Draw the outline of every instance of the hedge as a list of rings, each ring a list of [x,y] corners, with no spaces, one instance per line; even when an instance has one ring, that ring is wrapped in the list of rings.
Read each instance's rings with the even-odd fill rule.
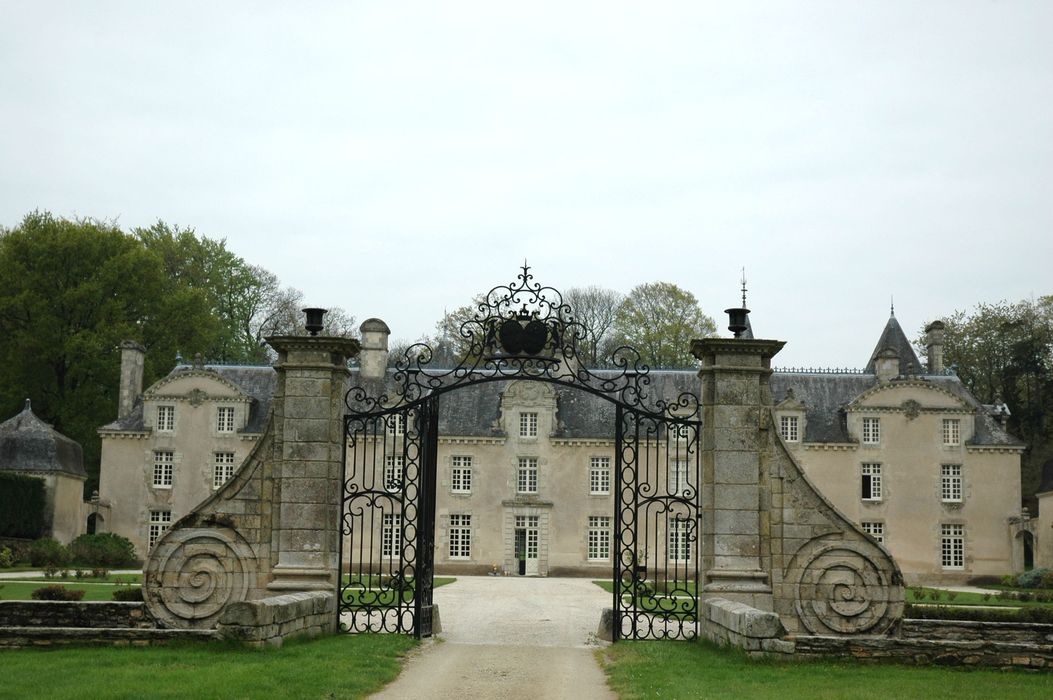
[[[0,472],[0,536],[36,539],[43,533],[45,526],[45,481],[40,478],[5,472]]]
[[[963,620],[983,622],[1004,622],[1053,623],[1053,608],[1041,607],[1027,607],[1015,609],[993,608],[985,608],[973,606],[939,606],[917,605],[907,604],[904,617],[916,619],[945,620]]]

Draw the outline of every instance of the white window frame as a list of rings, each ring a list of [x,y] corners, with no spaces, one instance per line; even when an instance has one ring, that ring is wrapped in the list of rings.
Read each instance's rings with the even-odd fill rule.
[[[384,477],[383,488],[389,492],[398,492],[404,487],[405,477],[405,457],[401,454],[389,454],[385,456],[384,471]]]
[[[174,476],[174,452],[169,450],[157,450],[153,452],[153,481],[152,486],[156,489],[171,489],[173,484]]]
[[[152,548],[160,537],[167,531],[171,524],[172,520],[171,510],[157,511],[150,510],[148,525],[148,548]]]
[[[387,416],[386,430],[388,437],[399,437],[405,435],[406,423],[406,413],[396,413]]]
[[[880,418],[874,417],[864,417],[862,420],[862,443],[866,445],[875,445],[880,444],[881,435],[880,422]]]
[[[472,456],[465,456],[452,456],[451,461],[452,466],[451,471],[451,492],[464,494],[471,493],[473,476],[472,472],[473,462]]]
[[[450,514],[449,519],[449,559],[454,560],[466,560],[471,558],[471,514]]]
[[[538,458],[520,456],[518,462],[516,488],[516,493],[521,494],[538,494]]]
[[[861,524],[861,529],[867,534],[873,537],[878,543],[884,543],[885,523],[880,521],[863,521]]]
[[[963,500],[963,484],[962,465],[958,464],[941,464],[941,501],[945,503],[961,503]]]
[[[235,465],[235,452],[215,452],[213,458],[213,488],[218,489],[233,476]]]
[[[793,415],[782,415],[780,418],[780,428],[779,426],[780,435],[785,442],[800,442],[799,423],[799,416]]]
[[[217,418],[216,427],[218,433],[227,434],[235,432],[235,411],[234,407],[226,406],[219,406],[217,409]]]
[[[943,445],[949,447],[959,446],[961,443],[961,419],[948,419],[944,418],[942,422],[942,437]]]
[[[381,557],[387,559],[399,559],[401,556],[402,544],[402,515],[399,513],[386,513],[382,515],[381,550]]]
[[[688,519],[669,518],[667,522],[666,553],[668,562],[675,563],[689,563],[691,559],[691,544],[690,537],[692,522]]]
[[[611,458],[608,456],[591,456],[590,460],[589,483],[590,484],[589,491],[590,495],[609,495],[611,490]]]
[[[538,434],[538,412],[521,412],[519,415],[519,436],[526,438],[536,438]]]
[[[175,405],[157,405],[156,418],[156,423],[155,428],[157,432],[173,432],[175,420]]]
[[[861,466],[861,490],[860,494],[863,501],[878,502],[883,500],[883,465],[880,463],[863,463]],[[869,485],[869,496],[867,493]]]
[[[587,561],[610,561],[612,520],[610,516],[588,516],[587,543]]]
[[[667,465],[667,492],[672,495],[681,496],[691,491],[692,487],[690,481],[690,462],[685,459],[669,459]]]
[[[941,565],[943,569],[954,570],[960,570],[964,569],[965,560],[964,553],[965,533],[963,524],[956,524],[942,523],[941,528]]]

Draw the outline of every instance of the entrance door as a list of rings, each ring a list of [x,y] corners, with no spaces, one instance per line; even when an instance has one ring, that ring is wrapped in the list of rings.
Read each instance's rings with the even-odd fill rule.
[[[538,553],[538,538],[539,516],[515,516],[515,549],[519,575],[532,576],[539,576]]]

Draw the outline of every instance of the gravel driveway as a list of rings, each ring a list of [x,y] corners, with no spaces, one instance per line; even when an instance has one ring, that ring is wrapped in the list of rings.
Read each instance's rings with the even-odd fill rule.
[[[373,698],[531,699],[564,698],[576,700],[613,699],[593,652],[601,643],[594,638],[602,609],[611,605],[611,596],[586,579],[495,577],[459,577],[455,583],[434,590],[434,600],[439,606],[443,630],[438,641],[427,643],[411,656],[398,679]]]

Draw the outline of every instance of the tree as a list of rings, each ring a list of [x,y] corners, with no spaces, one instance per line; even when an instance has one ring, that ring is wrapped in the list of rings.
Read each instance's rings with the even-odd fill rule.
[[[188,354],[206,351],[216,340],[218,325],[210,310],[207,295],[200,289],[173,283],[165,273],[163,257],[111,223],[88,220],[71,221],[36,212],[26,216],[20,225],[0,236],[0,415],[14,415],[28,396],[37,414],[82,445],[91,489],[98,474],[99,441],[95,429],[114,419],[119,376],[119,343],[125,339],[137,339],[148,348],[146,374],[148,380],[168,371],[178,350]]]
[[[570,308],[575,320],[585,327],[585,338],[579,347],[579,354],[582,361],[586,366],[598,367],[610,363],[611,355],[617,346],[614,327],[618,309],[625,297],[617,291],[595,286],[569,288],[563,295],[563,300]]]
[[[1028,446],[1022,461],[1022,488],[1026,503],[1031,502],[1039,481],[1042,462],[1053,456],[1053,416],[1048,407],[1053,404],[1053,296],[1044,296],[1035,301],[1027,300],[1012,304],[1004,302],[978,305],[973,313],[957,311],[944,320],[944,363],[955,371],[967,388],[983,403],[1006,403],[1011,412],[1006,425],[1008,431],[1025,442]],[[925,343],[923,335],[916,343],[924,351]]]
[[[715,322],[702,311],[694,295],[672,283],[656,282],[637,286],[628,294],[619,306],[614,320],[613,333],[620,343],[631,346],[640,353],[644,362],[653,367],[683,367],[694,366],[695,360],[690,351],[691,340],[716,335]]]

